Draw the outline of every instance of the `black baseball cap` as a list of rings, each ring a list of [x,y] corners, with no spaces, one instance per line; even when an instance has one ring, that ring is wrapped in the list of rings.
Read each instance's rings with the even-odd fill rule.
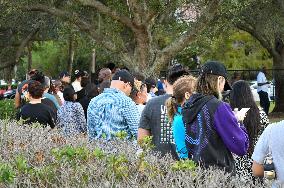
[[[62,71],[59,75],[60,80],[61,78],[70,76],[70,74],[66,71]]]
[[[134,84],[134,76],[126,70],[124,69],[122,70],[121,70],[115,73],[113,77],[112,76],[112,80],[118,80],[122,81],[126,83],[130,83],[133,88]]]
[[[200,74],[211,74],[221,76],[223,76],[226,80],[224,88],[224,91],[230,90],[232,89],[229,83],[228,82],[228,75],[225,65],[217,61],[208,61],[201,67]]]

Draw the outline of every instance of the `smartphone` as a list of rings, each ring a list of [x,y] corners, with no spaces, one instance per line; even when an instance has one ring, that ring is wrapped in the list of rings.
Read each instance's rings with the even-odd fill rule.
[[[251,108],[242,108],[239,112],[239,113],[244,114],[246,114],[249,110]]]

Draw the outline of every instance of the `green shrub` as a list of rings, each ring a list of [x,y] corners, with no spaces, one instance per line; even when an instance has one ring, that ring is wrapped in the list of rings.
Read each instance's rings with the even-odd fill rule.
[[[12,86],[11,84],[11,89],[17,89],[18,85],[17,84],[13,84]]]
[[[8,85],[0,85],[0,90],[7,90],[8,89]]]
[[[14,100],[0,100],[0,119],[11,119],[16,117],[16,113],[17,111],[14,106]]]

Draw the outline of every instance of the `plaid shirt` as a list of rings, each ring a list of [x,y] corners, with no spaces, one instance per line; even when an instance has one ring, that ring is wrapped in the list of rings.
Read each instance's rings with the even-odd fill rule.
[[[134,102],[120,90],[113,88],[105,88],[104,92],[96,97],[92,99],[88,107],[87,114],[87,129],[88,135],[90,139],[95,139],[104,137],[108,140],[112,138],[117,132],[124,131],[128,133],[128,139],[132,136],[137,136],[138,125],[139,121],[139,113],[137,108]]]

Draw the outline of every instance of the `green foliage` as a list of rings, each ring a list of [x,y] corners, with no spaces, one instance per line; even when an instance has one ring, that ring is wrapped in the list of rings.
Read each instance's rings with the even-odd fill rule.
[[[15,166],[18,171],[18,172],[22,173],[26,173],[28,172],[28,168],[27,161],[23,156],[16,156],[15,161]]]
[[[14,100],[10,100],[6,99],[8,100],[0,100],[0,119],[10,119],[15,118],[17,110],[15,109],[14,104]]]
[[[269,68],[272,68],[272,61],[270,56],[266,50],[253,38],[247,33],[241,31],[235,30],[231,30],[225,34],[216,38],[206,47],[204,52],[202,56],[202,61],[213,60],[218,60],[226,64],[227,68],[232,69],[257,69],[265,65]]]
[[[0,166],[0,182],[6,183],[10,184],[14,182],[14,177],[15,179],[16,175],[14,171],[10,165],[9,164],[1,163]]]
[[[148,151],[153,148],[154,148],[154,146],[152,142],[152,140],[153,136],[147,136],[145,137],[141,140],[139,140],[139,145],[143,150],[144,151]]]
[[[98,148],[95,148],[93,152],[93,155],[95,158],[102,159],[105,155],[102,149]]]
[[[196,169],[196,165],[194,161],[190,160],[186,159],[188,160],[183,160],[177,161],[172,165],[172,169],[175,170],[189,170],[194,171]]]
[[[120,131],[116,133],[115,136],[116,138],[121,139],[122,139],[122,140],[127,138],[127,134],[128,135],[126,131]]]
[[[0,85],[0,90],[7,90],[8,89],[8,85]]]
[[[128,172],[129,170],[127,165],[128,161],[124,155],[109,155],[107,159],[107,173],[110,177],[114,175],[117,179],[121,179],[128,176]]]
[[[55,148],[51,150],[52,155],[54,156],[56,160],[63,162],[65,161],[70,162],[75,162],[76,160],[85,161],[89,159],[90,155],[89,149],[88,151],[87,148],[83,147],[79,147],[75,148],[71,146],[65,146],[65,147],[61,149]]]

